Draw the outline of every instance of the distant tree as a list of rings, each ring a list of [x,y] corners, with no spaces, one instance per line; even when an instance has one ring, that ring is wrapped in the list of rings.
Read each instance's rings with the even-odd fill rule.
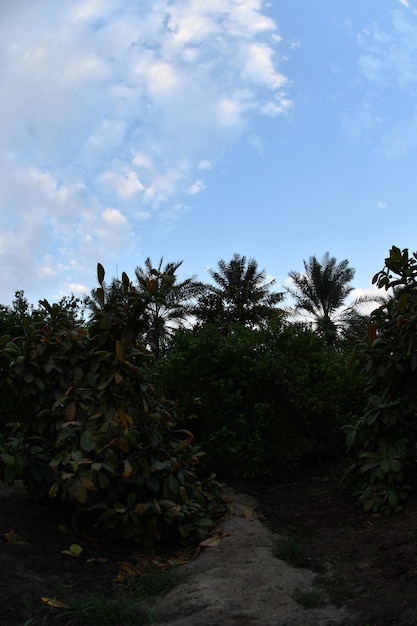
[[[136,279],[135,287],[147,298],[148,302],[145,313],[148,329],[146,339],[151,346],[154,353],[157,358],[163,354],[166,350],[173,332],[179,327],[183,325],[192,313],[194,300],[202,289],[202,284],[193,276],[182,281],[177,281],[177,272],[184,261],[164,263],[162,256],[156,268],[149,257],[145,261],[144,267],[137,267],[135,271]]]
[[[304,274],[297,271],[290,271],[289,275],[293,282],[293,286],[286,289],[296,301],[292,310],[296,314],[300,313],[313,323],[316,330],[331,340],[335,339],[340,331],[342,334],[357,333],[366,330],[366,316],[361,316],[357,307],[366,302],[374,301],[375,299],[367,296],[356,299],[350,306],[344,306],[347,298],[354,288],[351,284],[356,271],[350,266],[347,259],[339,262],[327,252],[319,261],[316,256],[310,256],[308,262],[304,261]]]
[[[204,291],[199,298],[194,313],[198,321],[203,325],[209,323],[216,323],[227,327],[228,324],[237,323],[243,326],[254,327],[260,326],[277,314],[283,314],[283,311],[277,308],[277,304],[283,300],[283,293],[272,292],[271,287],[276,283],[274,279],[267,280],[266,270],[259,270],[256,260],[252,258],[248,259],[235,253],[232,259],[228,263],[222,259],[218,262],[218,271],[210,269],[209,273],[215,284],[206,284]]]
[[[9,335],[13,337],[21,334],[23,331],[24,320],[31,315],[33,309],[26,297],[23,290],[17,290],[11,306],[4,305],[0,305],[0,335]]]

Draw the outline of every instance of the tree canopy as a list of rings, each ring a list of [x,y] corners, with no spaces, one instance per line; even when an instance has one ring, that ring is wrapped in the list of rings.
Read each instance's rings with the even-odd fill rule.
[[[266,270],[259,270],[257,260],[235,253],[229,263],[222,259],[218,263],[218,270],[210,269],[209,273],[215,284],[206,284],[204,291],[199,298],[194,312],[197,319],[201,324],[212,323],[219,323],[225,326],[231,323],[237,323],[243,326],[259,326],[281,311],[276,306],[282,301],[283,293],[270,291],[276,280],[267,278]]]
[[[331,339],[335,338],[339,332],[350,330],[355,334],[364,330],[364,318],[357,309],[360,304],[374,300],[374,298],[366,297],[358,298],[349,306],[345,305],[347,297],[353,290],[351,283],[356,271],[350,266],[347,259],[338,262],[336,258],[326,252],[320,261],[316,256],[310,256],[308,261],[303,260],[304,272],[290,271],[289,276],[292,280],[293,286],[287,288],[288,293],[294,298],[295,303],[292,310],[295,313],[300,313],[312,322],[317,331]]]

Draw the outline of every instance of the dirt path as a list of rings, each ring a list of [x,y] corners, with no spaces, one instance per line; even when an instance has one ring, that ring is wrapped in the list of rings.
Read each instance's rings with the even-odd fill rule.
[[[258,518],[255,501],[245,494],[237,494],[228,490],[225,495],[231,499],[231,515],[219,527],[219,545],[204,548],[198,558],[180,568],[186,579],[156,603],[155,608],[157,612],[156,625],[168,624],[172,626],[282,626],[308,626],[348,624],[349,613],[343,608],[338,609],[327,603],[322,608],[308,609],[304,608],[292,598],[293,592],[306,593],[313,591],[316,574],[308,570],[291,567],[273,556],[274,536]]]

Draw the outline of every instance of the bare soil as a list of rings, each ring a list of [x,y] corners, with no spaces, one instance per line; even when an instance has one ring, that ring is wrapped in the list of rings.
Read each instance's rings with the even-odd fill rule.
[[[221,522],[219,527],[224,536],[217,547],[204,548],[194,562],[184,566],[194,573],[188,580],[186,588],[180,586],[160,601],[161,623],[186,625],[232,624],[265,626],[269,624],[343,624],[347,626],[417,625],[417,494],[413,493],[402,513],[389,516],[366,514],[356,507],[340,480],[342,468],[339,464],[300,470],[291,480],[271,484],[239,483],[232,484],[235,503],[234,515]],[[111,543],[83,533],[71,534],[71,517],[68,511],[53,504],[36,504],[28,500],[21,486],[7,487],[0,485],[0,625],[5,626],[23,626],[29,619],[35,619],[44,603],[41,598],[67,598],[87,590],[111,593],[126,562],[132,562],[132,555],[140,556],[137,547]],[[327,606],[309,612],[298,605],[291,597],[289,570],[271,563],[273,541],[276,536],[294,538],[302,548],[306,570],[296,569],[294,585],[305,579],[307,585],[318,585],[325,593]],[[250,606],[247,610],[242,601],[237,611],[238,595],[220,605],[221,616],[208,616],[210,592],[220,598],[220,588],[226,584],[227,570],[235,579],[235,594],[240,593]],[[184,616],[172,613],[180,595],[190,591],[190,586],[194,585],[195,598],[200,598],[200,611]],[[79,557],[68,554],[69,546],[75,543],[84,549]],[[266,595],[276,598],[275,614],[267,606]],[[64,623],[57,616],[46,623]],[[268,590],[262,577],[268,571]],[[269,613],[262,617],[262,602]],[[244,571],[245,579],[238,580],[240,570]],[[52,607],[51,613],[58,616],[60,610]],[[236,568],[226,570],[232,560]],[[179,545],[171,549],[178,554]]]

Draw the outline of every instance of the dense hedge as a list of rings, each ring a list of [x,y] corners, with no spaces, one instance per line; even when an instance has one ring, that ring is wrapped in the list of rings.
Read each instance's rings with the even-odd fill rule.
[[[214,325],[199,329],[178,331],[170,355],[158,364],[156,371],[159,384],[197,416],[193,429],[207,454],[207,463],[223,476],[230,475],[247,477],[268,476],[274,471],[291,469],[308,452],[336,454],[344,449],[340,428],[358,409],[360,394],[360,381],[347,365],[348,353],[330,346],[315,332],[303,326],[275,321],[267,329],[255,330],[236,325],[223,335]]]
[[[353,494],[365,510],[390,512],[400,510],[415,480],[417,430],[417,253],[410,254],[408,250],[393,246],[382,270],[374,276],[373,282],[387,293],[387,302],[373,312],[367,340],[358,344],[357,351],[363,365],[367,404],[356,423],[346,428],[349,451],[352,462],[347,473],[352,485]]]
[[[73,504],[77,512],[95,511],[102,528],[111,535],[149,545],[161,539],[186,538],[201,540],[212,525],[212,518],[222,504],[217,483],[211,478],[201,480],[197,471],[200,453],[193,445],[193,436],[187,428],[177,426],[184,419],[175,403],[168,402],[157,395],[149,379],[149,362],[154,358],[138,339],[143,329],[146,298],[133,289],[127,276],[123,274],[122,297],[116,301],[107,301],[103,287],[104,271],[100,265],[98,274],[101,287],[96,291],[100,305],[87,328],[79,327],[68,317],[60,306],[42,302],[45,312],[44,320],[28,324],[22,337],[2,337],[0,355],[0,393],[6,400],[2,404],[3,414],[8,413],[11,431],[0,435],[0,478],[10,484],[20,477],[34,497],[60,498]]]

